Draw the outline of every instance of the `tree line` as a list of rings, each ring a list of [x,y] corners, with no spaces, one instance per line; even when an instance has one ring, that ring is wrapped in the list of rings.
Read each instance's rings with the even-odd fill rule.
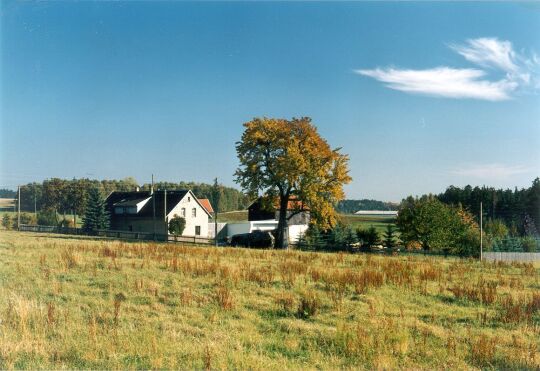
[[[479,220],[480,212],[480,202],[482,202],[484,221],[499,221],[508,227],[510,233],[516,236],[537,235],[540,230],[540,178],[536,178],[530,187],[521,189],[496,189],[492,187],[472,187],[468,185],[462,188],[453,186],[448,187],[445,192],[436,196],[437,199],[446,204],[456,206],[460,206],[475,216],[476,220]]]
[[[51,178],[40,183],[34,182],[21,186],[21,211],[32,212],[36,211],[49,212],[61,215],[84,215],[86,210],[91,190],[96,188],[104,198],[114,191],[134,191],[138,189],[149,190],[152,185],[146,184],[140,186],[134,178],[129,177],[121,180],[113,180],[69,179]],[[169,182],[159,182],[154,185],[154,190],[165,189],[169,190],[182,189],[191,189],[198,198],[209,198],[212,204],[216,209],[215,201],[219,200],[218,211],[228,211],[244,209],[249,203],[248,197],[238,190],[220,185],[219,199],[213,192],[213,185],[204,183],[186,182],[173,183]]]
[[[388,211],[397,210],[399,206],[397,203],[387,202],[369,199],[354,200],[350,199],[346,199],[338,202],[336,206],[336,212],[344,214],[353,214],[361,210],[369,210]]]

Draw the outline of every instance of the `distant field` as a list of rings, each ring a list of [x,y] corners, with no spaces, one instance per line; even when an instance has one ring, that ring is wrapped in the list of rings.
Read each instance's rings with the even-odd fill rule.
[[[247,221],[248,219],[248,211],[246,210],[241,210],[237,211],[232,211],[220,213],[218,213],[218,222],[240,222]]]
[[[377,231],[381,233],[386,230],[388,225],[391,225],[395,226],[395,217],[391,216],[371,216],[351,215],[347,215],[341,214],[340,216],[342,221],[350,226],[354,229],[361,228],[365,229],[373,226]]]
[[[540,365],[540,271],[537,266],[481,263],[477,261],[416,256],[400,257],[203,247],[191,247],[169,244],[133,243],[66,236],[11,232],[0,233],[0,369],[339,369],[538,369]]]
[[[388,224],[394,225],[395,221],[395,217],[381,216],[382,217],[374,216],[369,216],[351,215],[341,214],[340,217],[343,222],[349,225],[354,229],[361,228],[368,228],[371,226],[375,227],[380,232],[386,230]],[[235,211],[223,213],[220,213],[218,217],[219,222],[242,222],[248,220],[248,214],[247,210],[243,210],[239,211]]]
[[[11,208],[13,208],[15,203],[15,200],[11,198],[0,198],[0,209]]]

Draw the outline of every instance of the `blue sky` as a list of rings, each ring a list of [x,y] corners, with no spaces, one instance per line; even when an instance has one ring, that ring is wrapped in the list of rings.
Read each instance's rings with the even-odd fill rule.
[[[540,5],[531,3],[355,2],[338,3],[274,2],[262,3],[230,2],[1,2],[0,188],[52,177],[124,178],[131,175],[143,184],[154,173],[157,180],[189,180],[209,182],[216,176],[226,185],[234,185],[232,174],[238,165],[234,145],[242,134],[242,124],[256,116],[289,117],[310,116],[330,145],[349,154],[352,183],[345,188],[348,198],[370,198],[397,201],[408,195],[442,191],[449,185],[491,185],[499,187],[527,187],[540,172]]]

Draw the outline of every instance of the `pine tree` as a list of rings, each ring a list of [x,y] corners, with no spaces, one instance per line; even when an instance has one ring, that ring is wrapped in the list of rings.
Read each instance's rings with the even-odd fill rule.
[[[390,249],[396,246],[395,230],[393,226],[391,225],[387,225],[387,228],[384,234],[384,242],[386,247]]]
[[[83,229],[86,231],[91,231],[99,229],[108,229],[110,222],[110,216],[108,212],[105,207],[105,203],[103,198],[98,188],[92,188],[89,192],[88,201],[85,214],[83,218]]]
[[[352,249],[354,245],[358,242],[357,236],[354,230],[349,226],[347,226],[345,230],[345,236],[344,240],[345,244],[348,249]]]
[[[324,242],[323,237],[317,225],[311,225],[308,232],[308,245],[310,249],[317,250],[323,249],[325,247],[325,243]]]
[[[329,249],[338,251],[343,249],[345,245],[345,238],[346,236],[345,231],[342,225],[341,224],[337,224],[332,230],[331,228],[328,238],[328,246],[327,246]]]

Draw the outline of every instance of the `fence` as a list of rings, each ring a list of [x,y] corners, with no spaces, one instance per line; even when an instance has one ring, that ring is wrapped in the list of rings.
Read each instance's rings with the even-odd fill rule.
[[[21,224],[19,230],[22,231],[32,232],[55,233],[75,235],[81,235],[98,236],[119,239],[133,240],[150,241],[173,242],[196,244],[208,244],[213,243],[213,239],[196,236],[174,236],[162,234],[157,234],[145,232],[137,232],[114,230],[99,230],[91,232],[87,232],[81,229],[76,228],[52,226],[29,225]]]
[[[486,261],[514,261],[529,262],[540,261],[540,252],[484,252],[482,258]]]

